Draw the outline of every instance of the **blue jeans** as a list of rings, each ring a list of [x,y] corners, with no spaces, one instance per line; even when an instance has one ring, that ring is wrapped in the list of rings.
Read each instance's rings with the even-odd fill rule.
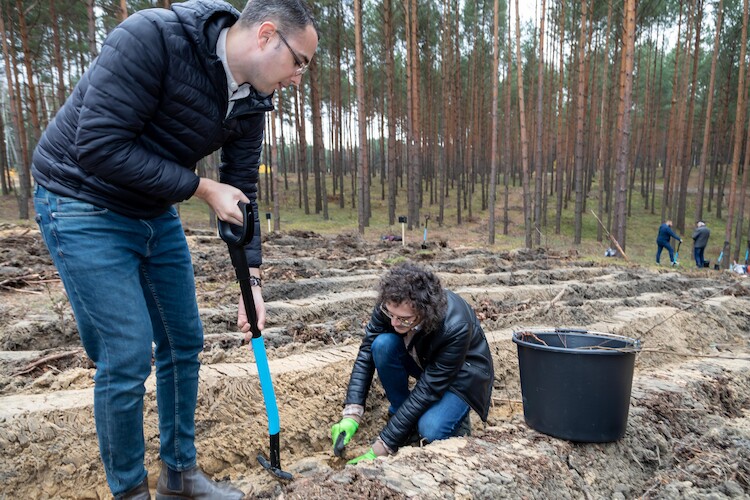
[[[64,285],[74,313],[83,347],[96,365],[94,397],[94,412],[101,456],[112,493],[117,495],[137,486],[146,476],[144,465],[143,407],[144,383],[151,371],[152,343],[156,369],[160,438],[160,454],[164,463],[178,471],[192,468],[196,463],[194,412],[196,408],[199,366],[198,355],[203,347],[203,334],[196,301],[193,267],[181,223],[174,208],[159,217],[146,220],[133,219],[73,198],[59,196],[39,186],[34,199],[39,227]]]
[[[694,256],[697,268],[704,268],[705,264],[704,254],[705,250],[705,247],[694,247]]]
[[[422,371],[407,351],[402,336],[395,334],[385,333],[377,336],[370,347],[379,378],[384,388],[390,404],[389,413],[395,413],[408,397],[410,393],[408,386],[409,375],[419,380]],[[439,401],[434,404],[423,413],[418,422],[418,431],[421,437],[429,442],[455,436],[464,420],[468,416],[470,409],[469,405],[454,393],[448,390]]]
[[[656,255],[656,264],[660,263],[660,257],[663,249],[665,248],[668,250],[670,261],[670,263],[674,263],[674,249],[669,243],[657,242],[658,247]]]

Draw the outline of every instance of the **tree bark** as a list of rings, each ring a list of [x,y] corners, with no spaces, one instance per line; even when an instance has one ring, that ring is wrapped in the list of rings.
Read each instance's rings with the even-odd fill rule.
[[[358,228],[359,234],[364,235],[366,224],[366,208],[365,199],[366,179],[369,175],[368,168],[365,103],[363,48],[362,43],[362,15],[361,10],[362,0],[354,0],[355,46],[355,84],[356,88],[359,138],[358,161],[358,194],[357,198]]]
[[[576,130],[575,153],[575,190],[576,196],[574,214],[574,244],[580,244],[582,232],[582,216],[584,208],[584,168],[583,164],[584,120],[585,100],[584,87],[586,76],[585,70],[587,17],[587,0],[582,0],[580,4],[581,8],[581,15],[578,54],[578,74],[576,108]]]
[[[597,163],[598,171],[598,212],[600,219],[603,218],[605,190],[604,173],[605,170],[604,165],[610,157],[606,137],[607,125],[608,121],[607,116],[609,111],[607,105],[609,98],[609,55],[611,34],[610,30],[613,10],[613,0],[608,1],[607,25],[605,36],[605,47],[603,55],[602,84],[600,102],[599,143],[599,147]],[[597,241],[603,241],[603,228],[601,224],[597,226]]]
[[[492,104],[491,110],[492,120],[491,143],[491,164],[489,184],[489,231],[488,238],[489,244],[494,245],[495,241],[495,211],[497,170],[498,162],[498,129],[499,125],[498,114],[498,96],[499,78],[498,74],[499,66],[499,0],[494,0],[493,7],[493,48],[492,85]]]
[[[706,169],[707,167],[708,153],[710,148],[711,122],[713,106],[716,71],[721,35],[723,12],[723,0],[719,0],[716,17],[716,31],[715,35],[708,92],[706,96],[707,101],[701,153],[699,167],[697,192],[695,218],[698,221],[703,219],[703,211]]]
[[[546,11],[546,1],[542,0],[539,22],[539,40],[537,74],[536,128],[536,133],[535,178],[534,227],[534,243],[538,246],[541,241],[541,230],[543,187],[542,176],[543,178],[543,136],[544,126],[543,113],[544,91],[544,35]]]
[[[616,171],[616,182],[614,220],[613,226],[615,239],[619,242],[622,249],[626,250],[626,211],[627,177],[629,159],[630,133],[630,114],[633,80],[633,68],[635,44],[635,30],[636,0],[625,0],[622,38],[623,44],[621,73],[620,98],[618,110],[618,155]]]
[[[523,75],[520,45],[521,45],[520,28],[519,1],[515,0],[516,27],[515,25],[516,39],[517,77],[518,85],[519,113],[521,135],[523,202],[524,223],[525,231],[525,242],[526,248],[532,248],[532,233],[533,227],[531,217],[531,196],[529,184],[528,139],[525,120],[525,111],[523,81]]]
[[[734,146],[731,167],[731,178],[729,190],[729,196],[727,208],[727,219],[725,229],[724,255],[729,256],[731,236],[734,220],[736,207],[738,170],[742,147],[742,142],[745,119],[745,94],[746,90],[745,86],[746,68],[746,51],[748,23],[748,0],[743,0],[743,13],[740,57],[738,63],[739,69],[737,93],[737,107],[734,131]],[[728,267],[728,259],[721,264],[724,268]]]
[[[87,36],[90,58],[92,61],[98,56],[98,50],[96,42],[96,25],[95,4],[95,0],[86,0],[88,19],[88,31]]]

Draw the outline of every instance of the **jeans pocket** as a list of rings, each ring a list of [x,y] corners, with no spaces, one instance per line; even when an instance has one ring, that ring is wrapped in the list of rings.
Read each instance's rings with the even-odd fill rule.
[[[56,209],[51,213],[52,217],[56,218],[71,217],[106,215],[110,211],[108,209],[100,207],[85,201],[74,198],[61,196],[57,196]]]

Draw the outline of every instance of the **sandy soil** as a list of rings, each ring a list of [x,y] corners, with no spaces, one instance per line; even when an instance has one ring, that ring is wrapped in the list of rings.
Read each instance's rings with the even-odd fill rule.
[[[539,250],[504,253],[460,247],[458,241],[430,245],[427,250],[397,242],[368,243],[348,233],[332,238],[303,232],[274,234],[264,240],[264,291],[269,314],[265,338],[281,416],[281,467],[295,475],[291,482],[280,482],[259,466],[255,456],[268,453],[267,422],[252,352],[234,326],[238,291],[224,244],[210,233],[190,232],[200,304],[206,335],[197,417],[199,464],[217,480],[231,479],[252,498],[644,498],[749,498],[750,485],[750,280],[725,271],[630,267],[619,261],[596,263],[578,260],[574,251],[562,254]],[[494,403],[486,426],[473,414],[473,436],[402,449],[396,456],[350,467],[330,453],[329,425],[338,420],[350,369],[374,300],[376,283],[389,264],[410,258],[436,269],[445,284],[473,304],[492,345],[496,372]],[[74,321],[57,276],[36,230],[0,223],[0,485],[0,498],[110,498],[99,457],[92,412],[94,367],[80,347]],[[580,328],[623,335],[641,340],[643,349],[636,359],[627,431],[618,442],[599,444],[571,443],[532,430],[524,421],[516,345],[511,342],[512,332],[534,326]],[[349,458],[363,452],[387,419],[382,391],[376,382],[361,430],[345,452]],[[146,463],[153,488],[159,471],[157,416],[153,377],[148,381],[145,411]]]

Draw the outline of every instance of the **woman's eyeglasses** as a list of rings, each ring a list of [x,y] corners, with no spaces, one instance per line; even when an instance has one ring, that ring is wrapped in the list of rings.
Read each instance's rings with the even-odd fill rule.
[[[417,322],[418,316],[402,317],[394,315],[386,308],[384,303],[380,303],[380,309],[389,319],[393,320],[393,319],[397,320],[400,325],[404,327],[411,327]]]

